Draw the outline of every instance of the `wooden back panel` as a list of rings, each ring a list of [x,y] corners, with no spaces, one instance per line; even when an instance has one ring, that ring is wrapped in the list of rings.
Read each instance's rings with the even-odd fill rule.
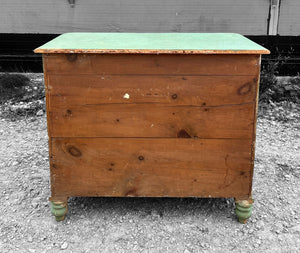
[[[254,144],[259,67],[260,63],[258,55],[95,55],[74,55],[53,54],[44,56],[48,118],[48,127],[50,142],[52,196],[160,196],[185,197],[189,196],[208,197],[245,197],[250,196],[253,170]]]

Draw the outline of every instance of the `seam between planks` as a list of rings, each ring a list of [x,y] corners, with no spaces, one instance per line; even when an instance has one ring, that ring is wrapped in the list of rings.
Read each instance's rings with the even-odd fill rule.
[[[194,74],[183,74],[185,73],[179,74],[140,74],[136,73],[132,74],[118,74],[102,73],[104,74],[90,73],[83,74],[79,73],[75,74],[70,74],[70,72],[62,73],[54,71],[47,71],[49,76],[50,73],[53,76],[97,76],[167,76],[165,77],[182,76],[186,77],[193,76],[199,76],[199,77],[203,76],[220,77],[224,76],[225,77],[244,76],[250,76],[248,77],[255,76],[257,75],[255,74],[244,74],[246,75],[233,74],[223,75],[225,74],[220,75],[212,74],[206,74],[208,75],[202,74],[198,75]]]
[[[195,137],[187,138],[169,137],[104,137],[90,136],[86,137],[82,136],[83,137],[77,136],[79,137],[69,136],[51,136],[51,138],[60,139],[68,138],[73,139],[114,139],[161,139],[159,140],[163,139],[190,140],[200,140],[198,141],[205,140],[251,140],[252,138],[253,137],[247,138],[203,138]]]

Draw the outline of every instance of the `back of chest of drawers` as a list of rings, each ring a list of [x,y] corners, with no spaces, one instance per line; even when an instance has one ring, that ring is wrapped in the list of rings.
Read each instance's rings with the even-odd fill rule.
[[[247,196],[251,190],[256,113],[256,103],[260,60],[258,55],[95,55],[89,54],[75,55],[52,55],[44,55],[44,62],[47,99],[48,127],[50,142],[52,194],[57,195],[84,196],[178,196],[220,197]]]

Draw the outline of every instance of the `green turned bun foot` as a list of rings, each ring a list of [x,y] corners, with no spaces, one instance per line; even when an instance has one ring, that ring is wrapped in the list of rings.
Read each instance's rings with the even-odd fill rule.
[[[236,199],[235,202],[236,207],[235,209],[235,213],[237,216],[240,223],[244,224],[246,223],[248,218],[250,218],[250,217],[252,213],[252,206],[253,202],[254,202],[252,198],[248,198],[250,199],[244,200]]]
[[[67,212],[67,202],[65,201],[51,201],[51,213],[55,216],[56,220],[56,221],[60,221],[64,220],[65,216]]]

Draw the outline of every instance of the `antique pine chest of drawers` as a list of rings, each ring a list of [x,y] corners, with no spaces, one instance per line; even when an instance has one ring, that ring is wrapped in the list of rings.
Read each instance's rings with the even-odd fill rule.
[[[51,209],[57,220],[63,220],[67,210],[67,200],[69,196],[123,196],[146,197],[234,197],[236,202],[236,213],[242,223],[250,217],[253,199],[251,199],[257,104],[261,54],[266,54],[270,52],[239,34],[171,33],[66,33],[35,50],[36,53],[43,53],[44,73],[45,78],[49,143],[51,182]]]

